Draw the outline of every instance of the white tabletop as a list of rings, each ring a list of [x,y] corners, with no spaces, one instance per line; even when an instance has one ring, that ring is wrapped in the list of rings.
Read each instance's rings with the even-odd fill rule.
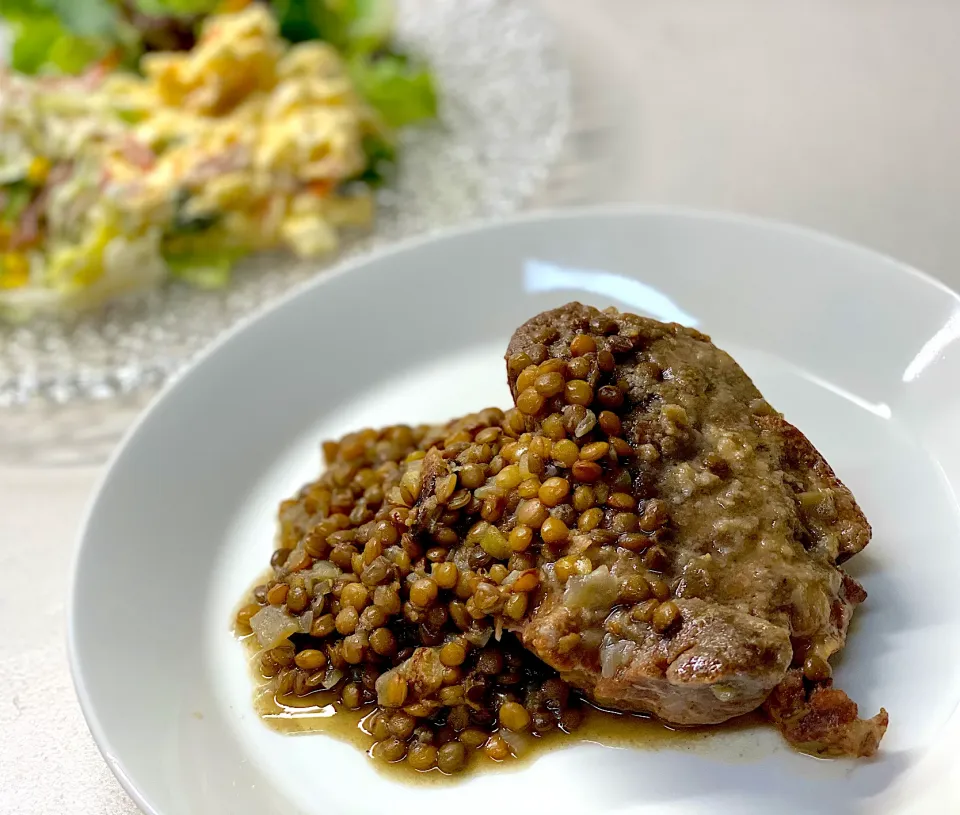
[[[885,251],[960,288],[960,163],[956,158],[960,119],[955,90],[960,84],[960,5],[950,0],[810,0],[792,3],[764,0],[540,0],[557,23],[576,74],[577,126],[569,153],[537,204],[630,200],[738,210],[806,224]],[[73,543],[83,508],[101,471],[95,467],[26,469],[0,465],[0,632],[0,812],[12,815],[131,815],[137,811],[107,770],[86,729],[74,698],[65,659],[63,614]]]

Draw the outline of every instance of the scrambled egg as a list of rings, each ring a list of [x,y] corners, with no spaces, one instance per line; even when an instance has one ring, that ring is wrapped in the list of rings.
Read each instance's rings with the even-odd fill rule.
[[[363,139],[381,133],[380,123],[354,90],[337,51],[323,42],[309,42],[291,46],[279,37],[275,20],[263,5],[253,4],[237,13],[208,17],[196,47],[187,53],[152,53],[141,59],[142,77],[121,74],[57,80],[0,75],[0,305],[86,305],[126,290],[152,286],[171,272],[202,285],[218,284],[236,258],[253,251],[282,246],[305,258],[321,255],[337,249],[341,228],[368,225],[373,216],[373,197],[367,188],[344,184],[368,168]]]

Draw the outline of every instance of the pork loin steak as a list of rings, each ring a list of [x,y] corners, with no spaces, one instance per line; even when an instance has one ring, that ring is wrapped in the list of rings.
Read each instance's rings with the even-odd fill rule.
[[[826,755],[872,755],[887,726],[887,712],[861,721],[855,703],[831,686],[829,658],[843,647],[852,611],[867,596],[861,586],[837,566],[867,545],[872,531],[855,500],[811,443],[768,404],[738,364],[702,333],[686,327],[573,303],[534,317],[515,332],[506,355],[509,384],[526,429],[500,466],[517,468],[495,482],[479,511],[515,548],[532,539],[541,583],[536,603],[521,621],[506,622],[532,651],[596,703],[619,710],[644,711],[677,725],[716,724],[764,705],[785,736],[803,749]],[[432,493],[433,485],[457,467],[435,451],[426,457],[414,532],[428,533],[442,511]],[[469,539],[456,557],[472,557]]]

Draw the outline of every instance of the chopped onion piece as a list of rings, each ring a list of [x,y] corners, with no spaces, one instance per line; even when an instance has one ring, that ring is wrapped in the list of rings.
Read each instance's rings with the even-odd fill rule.
[[[274,606],[265,606],[250,619],[250,626],[256,637],[261,648],[268,649],[278,646],[292,635],[300,631],[300,622],[286,611]]]
[[[341,571],[336,565],[329,561],[316,561],[310,569],[300,573],[304,583],[304,588],[311,596],[316,597],[331,592],[333,585],[333,580],[341,575]]]
[[[308,610],[299,616],[300,633],[310,634],[314,615],[312,610]]]
[[[325,690],[329,690],[336,686],[344,677],[344,671],[332,667],[327,670],[322,686]]]
[[[533,747],[534,738],[527,733],[510,730],[506,728],[501,728],[498,732],[500,736],[508,745],[515,756],[519,757],[524,755]]]
[[[603,565],[596,569],[588,575],[571,577],[567,582],[563,602],[568,608],[605,609],[611,608],[617,602],[618,592],[617,579],[611,574],[607,566]]]
[[[602,677],[607,679],[615,676],[619,669],[630,662],[637,648],[636,644],[628,640],[618,639],[608,634],[604,638],[603,643],[599,649]]]
[[[480,647],[485,647],[488,643],[493,633],[492,627],[487,627],[483,629],[471,628],[463,634],[464,638],[473,645]]]
[[[439,648],[421,647],[415,649],[413,655],[398,668],[405,677],[417,699],[422,699],[428,697],[439,690],[443,683],[444,667],[439,657]]]

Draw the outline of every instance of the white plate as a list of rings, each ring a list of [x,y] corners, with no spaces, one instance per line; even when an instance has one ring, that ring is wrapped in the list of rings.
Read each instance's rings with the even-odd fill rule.
[[[486,813],[498,801],[508,811],[669,813],[960,812],[960,782],[949,779],[960,730],[955,710],[960,694],[960,516],[956,494],[960,485],[960,298],[922,274],[865,250],[799,229],[741,218],[649,209],[614,209],[540,216],[408,244],[328,276],[222,341],[161,396],[116,454],[82,531],[70,612],[70,650],[78,693],[95,738],[120,781],[148,813],[177,813]],[[892,722],[876,761],[818,761],[791,752],[772,730],[717,736],[696,749],[626,750],[584,745],[548,753],[518,772],[492,772],[439,788],[400,786],[376,773],[361,753],[327,737],[284,737],[263,727],[251,708],[251,686],[243,652],[231,636],[230,621],[238,599],[269,558],[276,504],[319,470],[318,441],[369,424],[439,420],[489,404],[508,404],[502,356],[510,332],[530,315],[575,298],[699,326],[736,357],[772,402],[808,435],[855,493],[875,529],[873,544],[851,566],[869,592],[837,672],[838,681],[870,716],[883,704]]]

